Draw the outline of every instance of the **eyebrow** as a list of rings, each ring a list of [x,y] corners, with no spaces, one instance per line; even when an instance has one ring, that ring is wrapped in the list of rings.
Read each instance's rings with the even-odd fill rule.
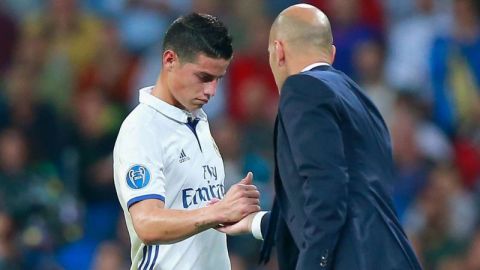
[[[196,72],[195,74],[198,76],[202,77],[206,79],[212,80],[217,78],[218,79],[222,78],[223,76],[224,78],[224,74],[223,74],[219,76],[214,75],[206,72],[200,71],[202,72]]]

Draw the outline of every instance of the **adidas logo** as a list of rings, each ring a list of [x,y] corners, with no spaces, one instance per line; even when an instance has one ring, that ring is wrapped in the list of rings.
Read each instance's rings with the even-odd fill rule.
[[[183,149],[182,149],[180,154],[179,161],[181,163],[185,162],[186,161],[190,160],[190,159],[185,153]]]

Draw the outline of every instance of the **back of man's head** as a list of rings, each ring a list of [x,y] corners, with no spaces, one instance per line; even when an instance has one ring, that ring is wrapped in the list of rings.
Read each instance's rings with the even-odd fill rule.
[[[281,12],[272,25],[272,32],[273,38],[281,39],[290,44],[295,49],[300,51],[310,49],[321,51],[330,52],[333,42],[332,33],[330,23],[326,15],[321,11],[315,7],[305,4],[299,4],[290,7]]]
[[[232,39],[223,23],[215,17],[207,14],[192,13],[188,15],[180,17],[171,24],[165,35],[163,43],[163,51],[170,50],[174,51],[180,59],[188,62],[193,61],[200,52],[209,57],[214,58],[231,59],[233,52],[232,43]]]

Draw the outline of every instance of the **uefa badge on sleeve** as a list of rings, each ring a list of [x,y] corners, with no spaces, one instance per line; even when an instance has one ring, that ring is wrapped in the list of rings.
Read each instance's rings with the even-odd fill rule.
[[[126,180],[129,187],[133,189],[140,189],[148,185],[148,184],[150,180],[150,173],[148,169],[144,166],[142,165],[133,165],[128,171],[126,176]]]

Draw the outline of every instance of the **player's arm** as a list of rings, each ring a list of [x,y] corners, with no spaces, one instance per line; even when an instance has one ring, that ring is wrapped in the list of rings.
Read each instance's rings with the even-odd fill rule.
[[[235,223],[217,227],[216,230],[225,233],[229,235],[239,235],[251,233],[256,239],[263,240],[266,234],[266,230],[269,222],[271,211],[259,211],[250,214],[241,220]]]
[[[245,178],[236,185],[232,186],[223,199],[207,207],[193,210],[177,210],[164,208],[164,202],[156,199],[149,199],[138,202],[132,205],[129,210],[136,233],[143,242],[147,244],[172,243],[180,241],[210,228],[216,227],[220,224],[226,224],[236,222],[249,214],[260,210],[259,203],[259,193],[256,187],[252,184],[252,175],[250,172]]]

